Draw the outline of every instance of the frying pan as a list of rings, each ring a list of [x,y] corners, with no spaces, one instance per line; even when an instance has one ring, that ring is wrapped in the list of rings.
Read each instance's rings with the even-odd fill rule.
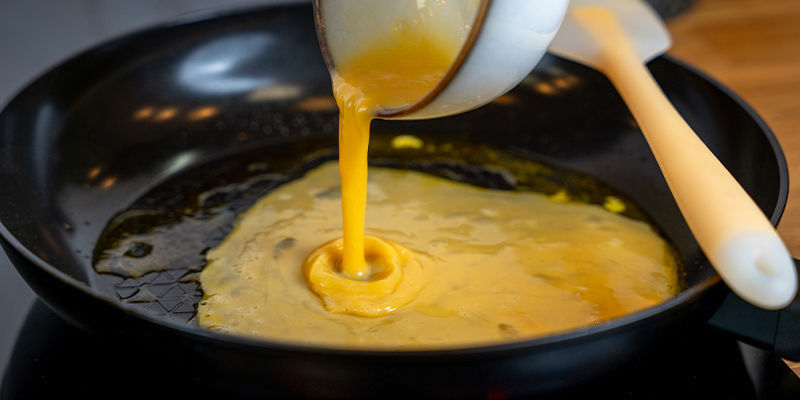
[[[511,95],[511,99],[462,115],[438,120],[374,123],[376,141],[389,134],[411,132],[478,143],[593,176],[635,201],[674,245],[684,265],[686,288],[678,296],[657,306],[615,320],[561,334],[501,345],[434,351],[357,351],[268,342],[202,330],[189,322],[201,288],[182,286],[185,272],[166,271],[134,283],[95,272],[91,253],[108,222],[120,211],[145,200],[151,188],[174,185],[174,193],[162,201],[184,202],[185,183],[211,186],[224,183],[239,160],[255,158],[259,168],[269,172],[271,162],[318,151],[335,154],[337,112],[329,107],[330,81],[317,47],[309,5],[285,5],[210,17],[151,29],[102,44],[55,67],[22,90],[0,114],[0,233],[4,250],[25,280],[52,309],[72,323],[88,331],[114,340],[127,355],[145,346],[171,360],[192,360],[191,368],[215,371],[216,382],[241,394],[289,394],[322,397],[366,397],[417,394],[440,396],[541,394],[597,379],[689,343],[708,323],[796,360],[800,357],[797,302],[778,313],[751,309],[726,290],[695,244],[633,119],[605,77],[585,67],[548,55]],[[663,90],[694,129],[776,225],[785,205],[788,189],[787,167],[776,139],[756,114],[732,93],[690,67],[666,56],[648,64]],[[142,289],[169,288],[141,302],[126,302],[126,288]],[[176,286],[182,294],[169,297]]]

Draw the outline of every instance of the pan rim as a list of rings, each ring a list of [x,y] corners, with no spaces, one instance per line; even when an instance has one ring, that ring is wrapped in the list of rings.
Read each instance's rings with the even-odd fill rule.
[[[204,340],[255,350],[360,357],[420,358],[448,356],[494,355],[505,352],[538,349],[551,345],[582,340],[586,338],[609,334],[634,324],[640,324],[655,316],[686,305],[713,287],[722,284],[720,277],[716,274],[702,282],[683,291],[671,299],[640,311],[601,323],[559,333],[513,342],[426,350],[363,349],[363,350],[316,346],[260,339],[216,332],[196,327],[174,323],[138,312],[132,307],[93,289],[87,284],[61,271],[36,255],[20,242],[0,220],[0,238],[31,263],[62,283],[137,319]],[[270,10],[288,7],[309,6],[294,0],[288,0],[266,6],[255,6],[198,13],[122,34],[89,47],[47,69],[27,83],[9,98],[0,115],[32,86],[54,70],[123,40],[130,40],[139,35],[152,33],[200,23],[219,18],[240,16],[249,12]],[[736,104],[759,128],[771,147],[778,168],[779,178],[779,191],[775,207],[770,216],[770,220],[776,227],[785,210],[789,188],[788,165],[777,138],[766,123],[747,102],[727,87],[695,67],[670,55],[663,55],[657,58],[686,71],[712,86]]]

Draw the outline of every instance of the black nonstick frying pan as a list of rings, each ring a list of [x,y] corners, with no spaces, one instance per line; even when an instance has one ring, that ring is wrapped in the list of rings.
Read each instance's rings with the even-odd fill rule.
[[[389,135],[406,132],[425,134],[426,139],[480,144],[595,177],[637,203],[676,248],[684,265],[686,287],[678,297],[642,312],[572,332],[503,345],[453,350],[400,352],[327,349],[245,339],[199,329],[190,322],[201,290],[192,280],[192,267],[159,270],[135,279],[97,273],[92,263],[94,248],[110,220],[133,205],[167,208],[192,201],[186,194],[266,175],[280,178],[256,180],[255,190],[263,192],[294,176],[287,167],[335,155],[337,115],[330,101],[330,80],[319,53],[309,5],[294,5],[252,10],[148,30],[100,45],[50,70],[17,95],[0,114],[0,228],[4,249],[23,277],[49,306],[73,323],[89,331],[115,339],[122,350],[145,345],[174,360],[192,359],[192,368],[214,371],[219,381],[243,394],[293,394],[328,397],[422,394],[430,396],[543,393],[597,379],[688,343],[708,322],[792,359],[800,359],[798,302],[778,313],[750,308],[728,292],[695,244],[633,119],[605,77],[587,68],[549,55],[507,99],[460,116],[426,121],[374,123],[376,147]],[[783,210],[788,190],[787,168],[777,141],[757,115],[732,93],[680,62],[663,56],[648,66],[678,110],[776,224]],[[195,238],[198,254],[230,228],[224,223],[209,237]],[[157,187],[161,197],[148,197]],[[382,163],[393,154],[381,153]]]

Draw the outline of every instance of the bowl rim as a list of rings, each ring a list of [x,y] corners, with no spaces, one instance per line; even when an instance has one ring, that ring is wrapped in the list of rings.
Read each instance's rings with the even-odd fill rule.
[[[378,110],[376,118],[388,119],[407,116],[416,112],[426,107],[435,100],[449,85],[452,80],[456,77],[467,60],[481,32],[486,20],[492,0],[478,0],[479,2],[474,20],[465,40],[462,44],[455,58],[439,81],[420,98],[408,104],[393,108],[382,108]],[[325,26],[323,22],[321,0],[312,0],[316,32],[321,52],[325,65],[330,73],[335,73],[336,70],[325,32]]]

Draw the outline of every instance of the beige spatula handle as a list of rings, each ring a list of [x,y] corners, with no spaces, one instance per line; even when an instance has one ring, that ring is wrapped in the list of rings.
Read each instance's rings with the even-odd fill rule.
[[[645,135],[665,178],[688,225],[709,260],[729,287],[741,297],[755,305],[769,309],[781,308],[791,302],[797,291],[797,274],[791,257],[770,222],[738,183],[696,135],[671,104],[640,59],[613,15],[606,10],[586,7],[573,10],[573,16],[593,37],[600,50],[600,67],[619,91]]]

